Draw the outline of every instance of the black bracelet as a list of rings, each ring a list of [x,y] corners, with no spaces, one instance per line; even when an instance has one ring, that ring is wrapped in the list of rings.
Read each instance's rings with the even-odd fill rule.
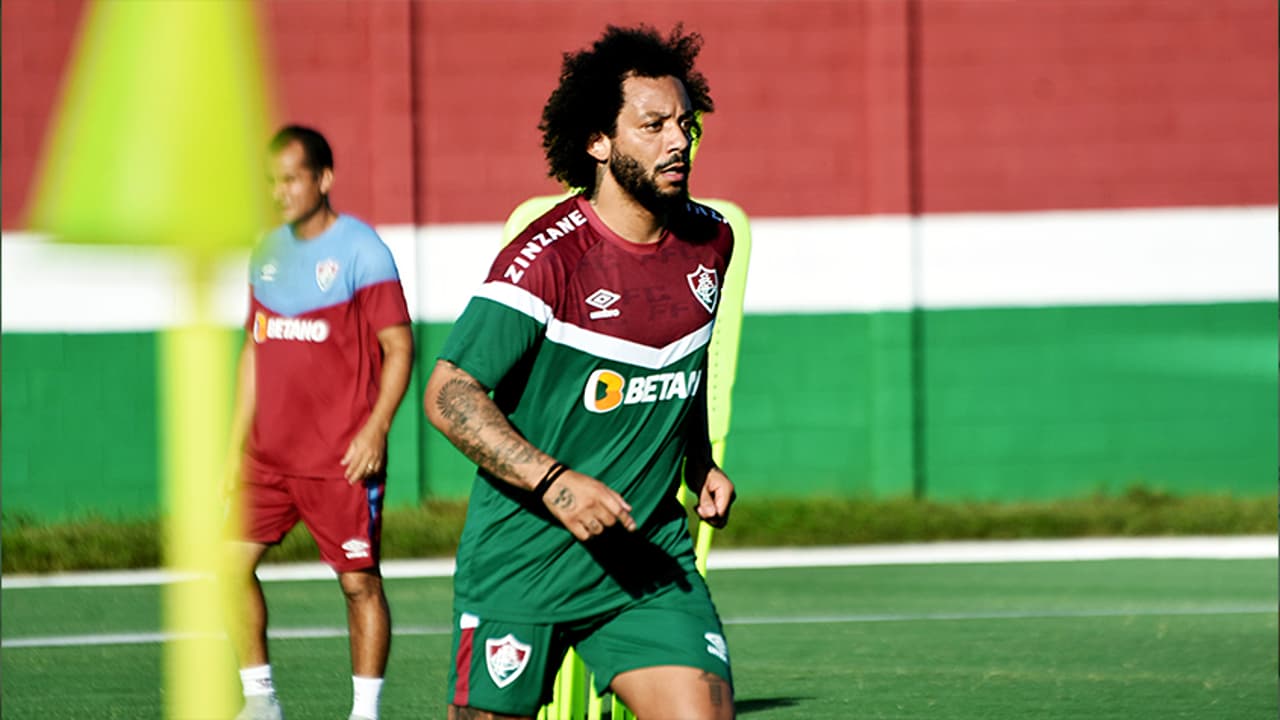
[[[541,499],[553,483],[569,468],[562,463],[556,462],[548,469],[541,480],[535,487],[532,492],[537,498]]]

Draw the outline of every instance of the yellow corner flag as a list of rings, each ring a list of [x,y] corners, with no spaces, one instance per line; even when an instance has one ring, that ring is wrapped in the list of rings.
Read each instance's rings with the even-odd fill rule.
[[[179,329],[168,329],[160,341],[164,547],[165,566],[185,579],[165,585],[165,625],[170,637],[164,649],[166,715],[173,718],[230,717],[235,711],[234,659],[225,635],[223,595],[213,589],[223,555],[224,504],[221,495],[229,419],[231,338],[225,329],[215,327],[212,315],[212,275],[221,252],[249,244],[264,225],[268,201],[261,150],[266,140],[265,94],[253,4],[236,0],[193,2],[114,2],[99,0],[86,8],[29,216],[29,226],[62,241],[172,247],[181,259],[188,278],[190,316]]]

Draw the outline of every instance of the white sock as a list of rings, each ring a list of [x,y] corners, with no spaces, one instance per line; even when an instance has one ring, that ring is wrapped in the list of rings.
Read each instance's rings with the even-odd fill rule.
[[[240,669],[243,693],[245,697],[258,696],[275,696],[271,675],[271,666],[267,664]]]
[[[376,720],[378,719],[378,707],[381,689],[384,682],[383,678],[353,676],[353,703],[351,714]]]

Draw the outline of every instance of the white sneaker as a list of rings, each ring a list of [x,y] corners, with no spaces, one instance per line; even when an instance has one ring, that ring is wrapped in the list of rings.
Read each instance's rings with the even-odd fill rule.
[[[244,706],[240,712],[235,716],[235,720],[283,720],[283,712],[277,698],[273,695],[255,695],[246,697]]]

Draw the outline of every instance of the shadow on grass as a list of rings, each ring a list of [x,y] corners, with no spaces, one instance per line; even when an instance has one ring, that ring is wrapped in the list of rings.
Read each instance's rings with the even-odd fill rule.
[[[810,698],[804,697],[776,697],[774,698],[740,699],[735,699],[735,710],[737,714],[743,715],[783,707],[790,707],[795,706]]]

